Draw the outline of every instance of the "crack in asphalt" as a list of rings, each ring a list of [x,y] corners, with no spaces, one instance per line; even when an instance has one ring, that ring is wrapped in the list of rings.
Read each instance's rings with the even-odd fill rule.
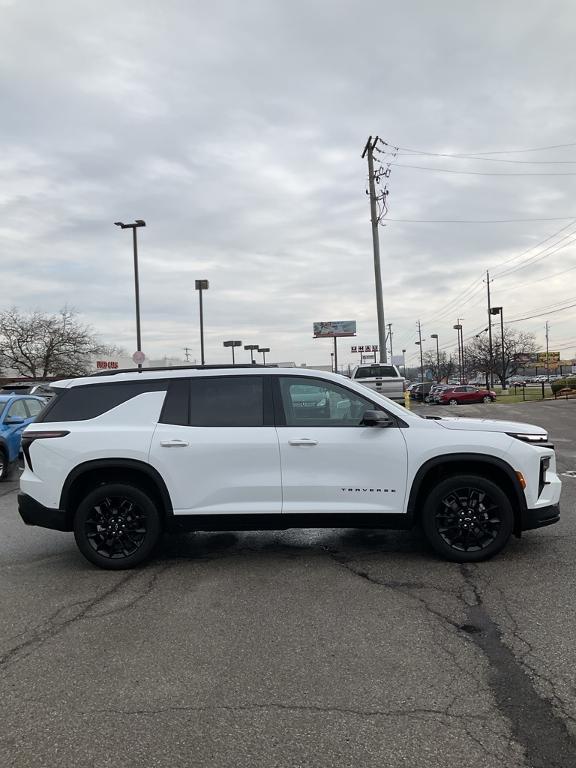
[[[511,634],[528,648],[519,660],[503,641],[501,629],[485,609],[480,587],[473,577],[479,574],[475,565],[460,564],[460,571],[465,587],[457,597],[465,608],[466,622],[460,623],[430,605],[426,599],[412,590],[439,588],[417,582],[406,582],[382,580],[355,566],[348,557],[331,551],[331,557],[340,565],[355,575],[374,585],[398,591],[422,605],[425,611],[452,633],[474,644],[483,654],[489,664],[488,684],[499,712],[509,721],[514,741],[524,749],[526,763],[532,768],[574,768],[576,764],[576,744],[568,730],[566,721],[555,712],[555,706],[567,720],[574,722],[574,718],[566,712],[555,691],[553,682],[527,664],[525,656],[533,651],[530,643],[520,636],[518,624],[506,605],[506,614],[512,626]],[[551,700],[538,694],[529,673],[547,682],[553,693]],[[442,713],[447,716],[459,697],[455,697]],[[472,740],[482,744],[474,735],[464,728]],[[442,649],[452,656],[446,647]]]
[[[141,571],[132,571],[120,578],[113,586],[94,597],[78,601],[61,606],[44,620],[41,624],[20,634],[24,639],[0,656],[0,670],[5,669],[11,665],[25,659],[35,650],[49,640],[55,637],[73,624],[81,620],[98,619],[128,610],[145,598],[153,591],[159,579],[172,565],[167,564],[153,572],[152,577],[126,602],[107,610],[100,612],[93,610],[103,605],[109,599],[118,595],[123,587],[143,576]],[[73,614],[69,615],[72,610]]]

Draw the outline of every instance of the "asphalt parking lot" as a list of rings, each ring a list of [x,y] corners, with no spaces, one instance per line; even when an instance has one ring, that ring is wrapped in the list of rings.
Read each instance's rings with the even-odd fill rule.
[[[1,616],[0,633],[0,765],[4,767],[148,766],[323,767],[395,768],[400,766],[574,768],[576,764],[576,521],[576,479],[565,475],[560,524],[513,539],[504,554],[478,566],[460,566],[437,560],[418,533],[346,530],[203,534],[167,538],[153,564],[137,572],[104,572],[91,567],[77,551],[72,536],[23,526],[16,512],[16,482],[0,485]],[[449,407],[422,406],[428,411],[528,421],[548,428],[556,445],[560,472],[576,470],[576,401]]]

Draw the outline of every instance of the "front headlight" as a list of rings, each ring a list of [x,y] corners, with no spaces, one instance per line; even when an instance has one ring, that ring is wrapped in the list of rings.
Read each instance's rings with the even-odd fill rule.
[[[535,445],[543,445],[548,444],[548,434],[537,434],[515,433],[507,433],[511,436],[524,442],[529,443]]]

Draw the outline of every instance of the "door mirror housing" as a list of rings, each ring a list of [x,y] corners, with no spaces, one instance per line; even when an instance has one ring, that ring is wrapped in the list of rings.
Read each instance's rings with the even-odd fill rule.
[[[5,418],[4,423],[8,425],[20,425],[24,423],[27,420],[22,417],[18,416],[10,416],[10,417]]]
[[[393,420],[385,412],[374,410],[368,410],[364,412],[361,423],[362,426],[377,427],[389,427],[393,425]]]

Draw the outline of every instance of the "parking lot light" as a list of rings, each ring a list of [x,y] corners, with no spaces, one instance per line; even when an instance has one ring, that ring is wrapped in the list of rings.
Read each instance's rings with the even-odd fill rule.
[[[240,340],[228,340],[223,342],[223,346],[226,347],[230,347],[232,352],[232,364],[235,365],[235,356],[234,349],[237,347],[242,346],[242,341]]]
[[[137,350],[138,354],[142,352],[141,345],[140,301],[139,282],[138,260],[137,237],[137,228],[146,227],[146,222],[140,219],[128,224],[119,221],[113,223],[123,229],[132,229],[133,237],[134,278],[135,280],[135,298],[136,320]],[[141,371],[142,364],[138,362],[138,367]]]
[[[244,348],[245,350],[250,351],[251,359],[251,363],[254,364],[254,357],[253,355],[254,351],[259,349],[259,346],[254,344],[249,344],[251,345],[245,345]]]
[[[438,334],[431,334],[431,338],[436,340],[437,360],[437,380],[439,384],[440,378],[440,367],[439,346],[439,339]]]

